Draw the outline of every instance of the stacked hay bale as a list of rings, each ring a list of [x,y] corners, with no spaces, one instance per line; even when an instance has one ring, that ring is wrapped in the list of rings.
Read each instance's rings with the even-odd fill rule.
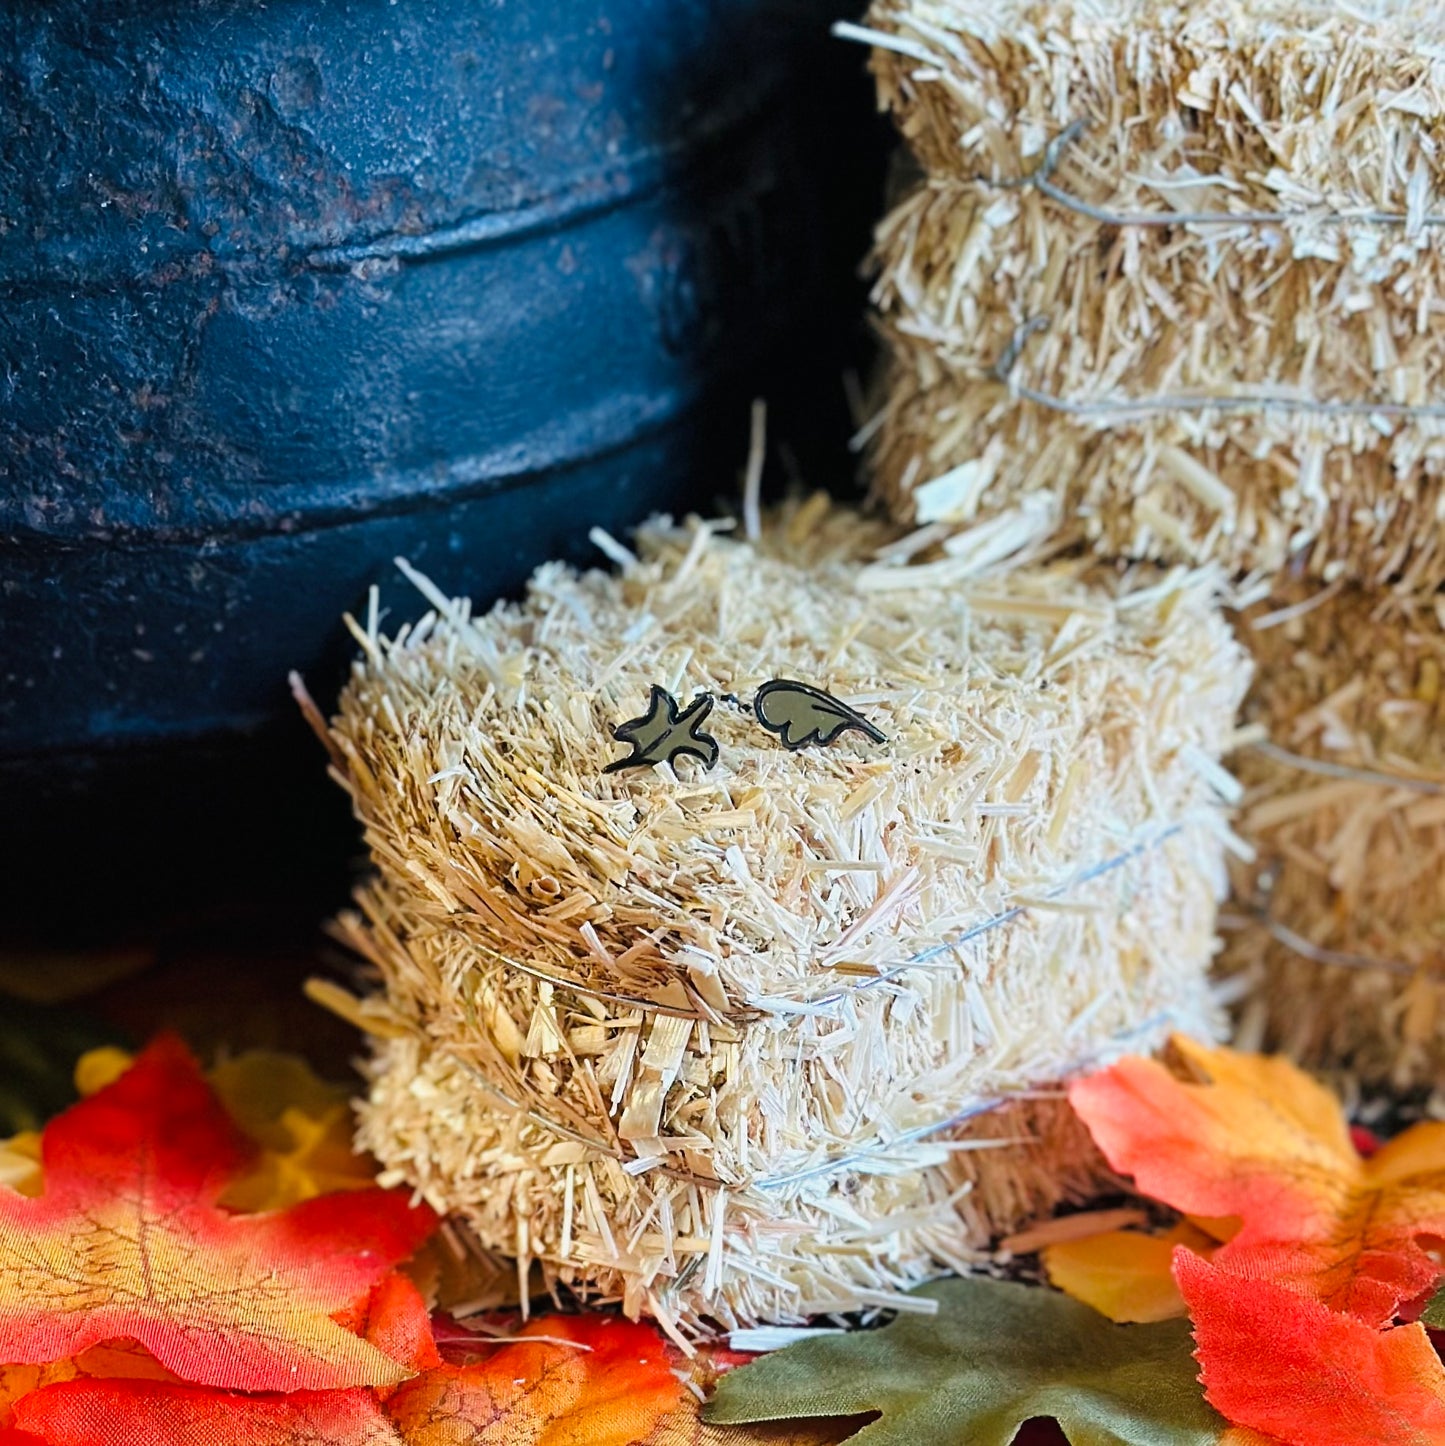
[[[886,401],[875,425],[876,486],[897,517],[915,525],[915,547],[970,557],[980,525],[1016,538],[1078,544],[1111,557],[1220,562],[1260,600],[1243,632],[1260,665],[1245,717],[1260,744],[1237,758],[1248,791],[1242,817],[1260,857],[1237,878],[1239,919],[1226,962],[1260,980],[1265,1041],[1404,1081],[1437,1073],[1445,1058],[1445,1014],[1440,995],[1445,908],[1435,881],[1442,774],[1434,727],[1441,633],[1435,598],[1445,575],[1445,271],[1445,11],[1437,4],[1341,6],[1310,0],[875,0],[868,24],[880,89],[925,173],[879,228],[876,304],[893,353]]]
[[[1242,1034],[1319,1062],[1345,1062],[1361,1077],[1403,1086],[1440,1081],[1445,1064],[1445,750],[1445,705],[1442,701],[1445,637],[1440,602],[1394,603],[1369,590],[1292,582],[1242,615],[1241,632],[1256,658],[1257,678],[1248,713],[1260,743],[1239,750],[1233,766],[1247,790],[1238,825],[1257,850],[1254,862],[1238,869],[1236,912],[1225,963],[1258,983],[1242,1019]]]
[[[540,569],[525,600],[474,619],[467,605],[430,592],[434,611],[392,639],[357,629],[363,651],[328,735],[378,868],[342,935],[373,963],[380,989],[351,1011],[378,1039],[360,1138],[391,1171],[470,1228],[484,1247],[540,1263],[548,1278],[655,1317],[678,1335],[909,1302],[901,1292],[944,1266],[964,1268],[995,1234],[1098,1185],[1100,1166],[1049,1083],[1120,1052],[1153,1048],[1174,1028],[1208,1037],[1219,1025],[1206,978],[1223,875],[1225,748],[1248,668],[1214,602],[1215,579],[1201,571],[1107,571],[1067,561],[940,591],[919,571],[870,563],[899,533],[820,499],[785,509],[751,542],[699,521],[643,528],[634,555],[604,537],[618,572]],[[707,691],[718,761],[604,772],[619,751],[610,730],[638,711],[656,683],[683,701]],[[746,709],[762,683],[779,675],[825,687],[883,731],[884,744],[853,731],[826,748],[786,749]]]
[[[1433,206],[1445,167],[1445,64],[1422,43],[1429,32],[1409,6],[1383,6],[1379,21],[1333,4],[1199,0],[1160,6],[1149,0],[877,0],[879,86],[928,175],[880,228],[877,306],[892,347],[893,369],[877,454],[878,485],[899,515],[961,524],[1044,495],[1051,523],[1110,555],[1222,560],[1238,570],[1277,570],[1301,550],[1312,574],[1434,589],[1445,576],[1440,518],[1445,507],[1445,405],[1428,409],[1445,373],[1441,228]]]

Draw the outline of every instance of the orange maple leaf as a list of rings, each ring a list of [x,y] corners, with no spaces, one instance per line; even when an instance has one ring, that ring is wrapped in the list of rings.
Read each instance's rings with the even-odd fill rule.
[[[1336,1100],[1322,1087],[1285,1060],[1210,1048],[1176,1037],[1176,1056],[1207,1082],[1185,1082],[1157,1061],[1132,1057],[1069,1086],[1069,1098],[1113,1168],[1134,1177],[1140,1191],[1193,1216],[1238,1217],[1241,1228],[1213,1257],[1225,1272],[1273,1281],[1378,1328],[1392,1320],[1401,1304],[1430,1290],[1442,1273],[1429,1248],[1445,1233],[1445,1123],[1418,1123],[1365,1160],[1357,1153]]]
[[[1270,1280],[1236,1275],[1180,1248],[1174,1272],[1190,1310],[1207,1398],[1230,1421],[1266,1434],[1290,1446],[1364,1446],[1370,1442],[1394,1446],[1438,1446],[1445,1438],[1445,1371],[1422,1325],[1411,1325],[1380,1331]]]
[[[605,1316],[551,1317],[533,1322],[478,1363],[458,1366],[445,1363],[436,1348],[424,1303],[409,1281],[394,1275],[382,1283],[357,1319],[370,1343],[405,1359],[419,1374],[394,1390],[299,1391],[269,1397],[141,1381],[75,1380],[43,1387],[15,1403],[15,1424],[53,1446],[189,1446],[199,1441],[223,1440],[240,1446],[457,1446],[632,1446],[645,1441],[683,1395],[664,1343],[654,1328]]]
[[[87,1377],[99,1377],[117,1379],[140,1379],[175,1382],[179,1379],[136,1342],[119,1340],[88,1348],[77,1357],[38,1365],[0,1365],[0,1427],[12,1424],[14,1404],[20,1399],[45,1385]]]
[[[112,1084],[53,1120],[42,1135],[43,1193],[33,1199],[0,1187],[0,1362],[35,1365],[74,1357],[90,1346],[113,1338],[132,1338],[185,1381],[248,1390],[320,1389],[398,1383],[410,1370],[329,1318],[365,1292],[432,1233],[437,1219],[429,1209],[411,1207],[404,1193],[373,1189],[326,1196],[270,1214],[231,1215],[214,1203],[255,1153],[223,1110],[186,1049],[174,1038],[161,1038]]]

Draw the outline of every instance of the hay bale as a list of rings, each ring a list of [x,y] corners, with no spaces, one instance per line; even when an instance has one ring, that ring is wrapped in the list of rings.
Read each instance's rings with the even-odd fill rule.
[[[991,1234],[1097,1183],[1099,1165],[1045,1084],[1118,1051],[1152,1047],[1173,1026],[1208,1037],[1218,1024],[1206,977],[1223,870],[1220,766],[1247,669],[1212,600],[1213,578],[1201,572],[1085,579],[1074,562],[940,590],[927,572],[865,561],[896,534],[817,498],[772,518],[757,543],[728,538],[718,524],[653,522],[639,533],[637,557],[603,538],[617,574],[542,567],[525,600],[472,620],[468,605],[431,594],[434,612],[388,641],[371,621],[330,735],[377,868],[341,934],[373,963],[382,989],[352,1011],[379,1039],[360,1137],[392,1173],[468,1224],[484,1247],[540,1262],[547,1276],[655,1316],[678,1334],[900,1303],[900,1292],[944,1265],[964,1268]],[[682,700],[709,690],[720,762],[603,773],[620,751],[609,729],[638,712],[656,682]],[[827,687],[884,730],[884,746],[851,732],[830,747],[790,752],[737,706],[777,674]]]
[[[1445,437],[1442,257],[1445,253],[1445,9],[1191,0],[1161,7],[1142,0],[996,4],[989,0],[875,0],[871,15],[880,92],[929,173],[878,229],[875,301],[894,353],[886,406],[877,421],[877,486],[899,518],[931,525],[935,540],[955,525],[1033,505],[1033,521],[1112,555],[1221,563],[1275,573],[1300,549],[1313,576],[1377,581],[1420,596],[1445,582]]]
[[[1248,972],[1257,985],[1244,1010],[1243,1034],[1321,1065],[1346,1065],[1359,1077],[1400,1087],[1439,1080],[1445,1061],[1445,789],[1445,622],[1439,602],[1402,609],[1368,590],[1295,582],[1245,613],[1240,633],[1254,654],[1257,673],[1244,715],[1263,745],[1241,748],[1233,764],[1246,789],[1238,825],[1258,853],[1254,864],[1237,868],[1235,913],[1223,961],[1227,970]]]

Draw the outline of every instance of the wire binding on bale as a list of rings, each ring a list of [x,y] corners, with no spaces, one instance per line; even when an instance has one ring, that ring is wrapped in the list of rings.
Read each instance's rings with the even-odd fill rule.
[[[1254,654],[1257,675],[1244,715],[1260,741],[1240,750],[1232,762],[1245,790],[1238,825],[1255,849],[1255,862],[1236,867],[1236,899],[1226,931],[1225,969],[1251,974],[1256,987],[1244,1004],[1243,1034],[1320,1065],[1347,1065],[1358,1077],[1401,1087],[1437,1081],[1445,1061],[1445,917],[1440,904],[1445,865],[1445,629],[1440,602],[1404,607],[1367,590],[1294,581],[1244,614],[1240,632]]]
[[[1216,606],[1210,572],[1098,574],[1071,560],[938,589],[928,572],[885,561],[899,534],[817,497],[766,518],[756,543],[728,537],[721,522],[649,523],[613,573],[540,568],[524,601],[477,617],[418,578],[434,610],[388,639],[371,619],[329,738],[377,867],[338,933],[373,965],[377,989],[367,1000],[329,999],[377,1036],[360,1138],[386,1167],[520,1268],[658,1320],[678,1336],[907,1303],[906,1289],[944,1266],[965,1270],[992,1235],[1098,1184],[1100,1165],[1059,1099],[1037,1088],[1182,1029],[1208,1037],[1218,1023],[1207,979],[1232,783],[1219,765],[1248,669]],[[708,718],[720,761],[608,773],[615,723],[635,715],[652,687],[745,700],[778,675],[810,681],[868,717],[888,743],[850,733],[829,747],[790,752],[741,709],[719,705]]]
[[[1037,530],[1091,543],[1099,552],[1276,572],[1299,551],[1316,577],[1352,576],[1422,597],[1445,581],[1445,386],[1444,305],[1445,10],[1437,6],[1338,6],[1201,0],[1158,6],[1135,0],[986,4],[981,0],[875,0],[868,27],[881,94],[928,173],[878,229],[875,300],[894,355],[886,403],[876,425],[877,487],[898,516],[921,523],[934,544],[959,526],[1033,507]]]

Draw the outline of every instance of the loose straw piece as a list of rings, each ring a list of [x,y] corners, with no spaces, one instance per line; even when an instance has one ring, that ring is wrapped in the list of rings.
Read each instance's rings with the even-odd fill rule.
[[[761,484],[766,455],[766,436],[767,414],[766,402],[762,399],[756,399],[752,403],[750,421],[750,443],[742,494],[742,507],[745,536],[749,542],[757,542],[761,534]]]

